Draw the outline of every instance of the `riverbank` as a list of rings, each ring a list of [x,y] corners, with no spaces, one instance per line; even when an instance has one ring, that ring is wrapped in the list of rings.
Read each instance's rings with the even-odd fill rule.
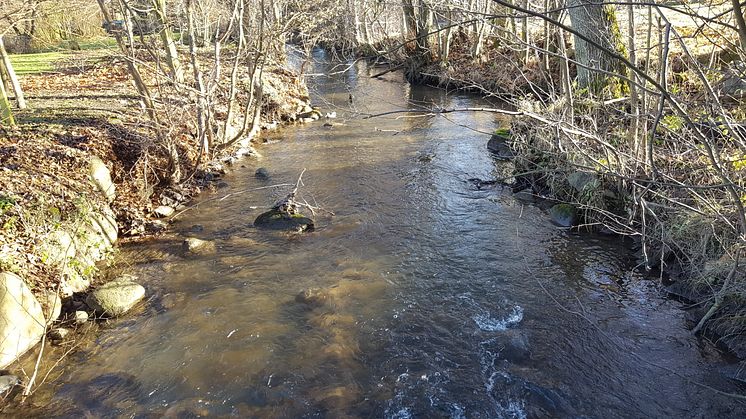
[[[549,200],[556,205],[548,212],[559,225],[631,238],[638,257],[638,268],[665,284],[671,296],[685,301],[691,330],[741,358],[746,358],[746,304],[746,271],[742,262],[743,188],[746,183],[742,151],[744,81],[725,50],[715,53],[703,37],[671,45],[667,62],[670,67],[666,84],[678,102],[685,106],[690,123],[669,103],[659,111],[656,96],[639,90],[635,102],[629,97],[591,97],[575,88],[570,96],[564,93],[563,78],[576,78],[572,38],[566,34],[564,47],[553,45],[555,56],[569,58],[566,77],[556,58],[545,61],[540,51],[547,47],[541,37],[534,38],[530,55],[524,46],[498,39],[485,39],[486,49],[478,59],[474,58],[472,40],[463,32],[452,33],[447,60],[429,61],[417,54],[413,44],[389,42],[356,50],[360,56],[386,57],[390,68],[403,68],[408,80],[448,89],[471,91],[506,101],[513,114],[510,126],[495,135],[491,145],[498,156],[512,161],[515,171],[494,181],[510,181],[510,186],[529,202]],[[666,11],[674,29],[683,33],[695,31],[685,15]],[[657,72],[661,50],[648,50],[646,58],[637,57],[645,71]],[[644,51],[646,16],[635,22],[637,49]],[[618,13],[623,36],[627,35],[626,13]],[[710,106],[714,101],[718,107],[714,112]],[[442,46],[443,34],[436,44]]]
[[[123,314],[117,309],[109,310],[87,295],[89,288],[102,282],[100,272],[119,242],[137,240],[162,233],[168,228],[169,218],[202,190],[220,188],[221,176],[243,157],[257,156],[250,143],[255,131],[225,150],[205,156],[191,132],[189,103],[185,101],[182,115],[173,115],[171,107],[158,107],[159,119],[167,122],[170,135],[179,139],[178,150],[183,179],[177,183],[171,182],[166,172],[170,157],[146,120],[124,64],[110,48],[56,54],[54,61],[38,66],[34,54],[15,56],[29,108],[16,113],[17,127],[0,127],[0,247],[0,268],[4,292],[0,309],[5,313],[0,329],[3,339],[1,367],[15,373],[16,360],[48,333],[47,342],[64,340],[59,335],[80,326],[83,314],[93,317]],[[299,120],[298,115],[310,111],[308,90],[294,72],[279,64],[264,69],[261,128],[270,129],[286,121]],[[163,91],[163,84],[152,73],[146,80],[153,91]],[[123,302],[127,309],[144,296],[141,286],[134,287],[134,300]],[[13,295],[13,287],[22,287],[23,303]],[[215,107],[220,110],[226,104],[216,103]],[[30,376],[21,379],[27,386]],[[40,325],[22,327],[26,323]]]
[[[661,297],[660,287],[631,269],[628,250],[612,238],[563,232],[552,225],[542,211],[522,203],[500,186],[477,188],[469,178],[491,179],[497,163],[484,151],[489,135],[475,135],[473,129],[489,133],[499,125],[488,113],[458,113],[445,118],[358,118],[358,112],[379,113],[393,108],[417,111],[423,102],[443,107],[491,105],[477,96],[407,84],[398,73],[374,80],[362,62],[339,74],[339,62],[325,62],[323,52],[317,50],[311,73],[333,75],[313,78],[314,99],[337,110],[340,124],[330,127],[318,123],[280,128],[255,147],[265,158],[243,162],[221,179],[229,185],[212,194],[204,194],[161,236],[120,248],[118,268],[147,280],[148,299],[123,318],[97,325],[92,337],[77,336],[75,352],[57,365],[47,382],[24,405],[4,411],[35,416],[133,415],[138,416],[391,416],[400,411],[419,418],[455,413],[469,417],[524,416],[667,416],[708,415],[737,418],[736,402],[693,383],[704,384],[723,392],[735,392],[736,385],[720,373],[727,364],[709,345],[700,345],[684,328],[679,304]],[[288,191],[267,186],[294,183],[305,169],[299,197],[336,213],[317,213],[315,230],[298,236],[257,228],[250,223]],[[181,247],[186,236],[215,244],[205,254],[185,254]],[[344,111],[351,92],[357,109]],[[264,167],[270,179],[254,176],[258,167]]]

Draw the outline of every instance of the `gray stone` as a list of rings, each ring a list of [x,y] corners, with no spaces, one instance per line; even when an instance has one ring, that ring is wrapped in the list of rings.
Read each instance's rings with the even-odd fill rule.
[[[182,244],[184,251],[189,253],[196,254],[211,254],[216,252],[216,245],[212,242],[203,240],[195,238],[186,238]]]
[[[490,139],[487,146],[492,155],[498,159],[504,160],[508,160],[513,159],[515,155],[511,147],[503,140],[498,137],[494,137]]]
[[[515,193],[514,197],[516,200],[528,203],[533,203],[535,202],[537,197],[536,197],[531,188],[527,188],[522,190]]]
[[[90,173],[89,173],[91,181],[97,188],[100,191],[106,196],[109,203],[113,202],[113,201],[116,196],[116,191],[114,183],[112,181],[110,171],[103,161],[97,157],[92,157],[90,161]]]
[[[254,222],[254,225],[259,228],[278,230],[296,231],[301,232],[311,230],[314,228],[314,221],[307,217],[297,214],[290,214],[274,209],[259,215]]]
[[[83,276],[75,269],[68,265],[64,265],[62,272],[62,276],[61,291],[62,295],[69,297],[76,293],[86,291],[90,286],[90,279]]]
[[[724,95],[731,96],[738,98],[743,97],[746,93],[746,64],[742,62],[734,62],[725,72],[720,82],[721,90]]]
[[[73,235],[66,231],[60,229],[50,233],[42,243],[42,254],[46,255],[46,263],[54,265],[59,264],[75,257],[77,253],[77,246],[75,241]]]
[[[99,314],[111,317],[121,316],[131,309],[138,302],[143,299],[145,292],[144,287],[132,281],[131,276],[126,276],[111,282],[107,283],[90,293],[86,299],[86,304]]]
[[[146,230],[150,232],[157,233],[159,233],[164,231],[168,228],[168,224],[165,222],[161,220],[148,220],[145,225]]]
[[[260,167],[262,168],[258,168],[255,173],[255,177],[259,179],[268,179],[270,176],[268,171],[266,168]]]
[[[33,295],[28,287],[21,278],[11,272],[0,273],[0,368],[4,368],[11,364],[20,356],[36,344],[44,334],[46,323],[41,305]]]
[[[103,208],[102,210],[95,212],[91,215],[91,224],[94,230],[100,235],[101,239],[107,243],[109,247],[113,246],[116,242],[118,238],[118,227],[116,219],[116,216],[110,208]]]
[[[48,334],[49,338],[54,341],[61,341],[65,339],[71,332],[71,330],[66,328],[58,327],[59,328],[54,328],[49,331]]]
[[[162,218],[166,218],[172,216],[175,212],[174,208],[170,206],[162,205],[161,205],[154,210],[154,214],[159,217]]]
[[[571,204],[557,204],[553,206],[549,209],[549,214],[552,221],[559,226],[564,227],[572,227],[577,221],[577,215],[575,209]]]
[[[600,182],[596,174],[591,172],[578,171],[573,173],[568,176],[567,180],[570,185],[577,191],[583,193],[595,190],[600,186]]]
[[[74,313],[73,317],[75,324],[80,325],[81,325],[87,322],[89,318],[89,314],[85,311],[79,310]]]
[[[0,378],[0,397],[3,397],[17,386],[21,384],[20,378],[14,375],[2,375]]]

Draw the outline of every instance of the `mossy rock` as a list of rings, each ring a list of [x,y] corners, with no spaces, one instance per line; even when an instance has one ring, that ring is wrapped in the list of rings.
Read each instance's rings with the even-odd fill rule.
[[[511,137],[511,132],[507,129],[498,129],[491,137],[487,144],[487,149],[496,157],[500,159],[510,159],[514,158],[514,153],[509,144]]]
[[[274,209],[273,209],[258,216],[254,222],[254,225],[259,228],[275,230],[298,231],[304,231],[313,230],[314,226],[314,221],[311,219],[300,214],[291,214]]]
[[[575,207],[569,204],[562,203],[552,206],[549,210],[549,214],[551,218],[552,222],[561,227],[571,227],[577,223],[577,213]]]

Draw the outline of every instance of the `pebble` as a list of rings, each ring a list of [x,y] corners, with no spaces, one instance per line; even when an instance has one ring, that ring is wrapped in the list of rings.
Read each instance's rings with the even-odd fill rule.
[[[89,314],[85,311],[77,310],[79,311],[75,311],[74,316],[74,320],[77,325],[79,325],[83,324],[87,322],[89,318]]]

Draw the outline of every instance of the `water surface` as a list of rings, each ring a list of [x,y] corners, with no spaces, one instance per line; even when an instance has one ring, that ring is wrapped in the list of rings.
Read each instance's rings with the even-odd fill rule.
[[[337,73],[309,78],[317,105],[339,114],[335,127],[323,127],[323,121],[276,131],[258,149],[263,159],[242,161],[225,180],[229,186],[201,197],[202,205],[182,215],[170,234],[152,242],[123,248],[118,268],[141,277],[151,297],[137,314],[106,324],[93,342],[85,343],[60,365],[60,373],[31,400],[47,414],[75,417],[155,417],[159,416],[466,418],[579,417],[618,418],[669,417],[740,417],[744,406],[709,389],[740,391],[718,373],[723,363],[715,352],[698,344],[687,331],[680,305],[664,298],[658,284],[642,279],[631,267],[628,250],[615,239],[571,234],[553,227],[541,210],[516,202],[508,189],[475,187],[470,178],[492,179],[502,167],[486,153],[487,134],[504,122],[487,113],[453,113],[443,117],[419,117],[404,113],[363,120],[362,114],[428,107],[458,108],[493,105],[477,97],[406,85],[398,73],[371,80],[363,64],[333,66],[317,51],[314,73]],[[290,235],[254,229],[251,221],[290,189],[255,189],[275,184],[294,183],[305,168],[301,196],[318,208],[316,232]],[[214,255],[184,256],[179,245],[186,236],[215,241],[218,251]],[[313,288],[322,296],[314,305],[296,301],[298,293]],[[257,167],[266,167],[272,178],[263,181],[252,176]]]

